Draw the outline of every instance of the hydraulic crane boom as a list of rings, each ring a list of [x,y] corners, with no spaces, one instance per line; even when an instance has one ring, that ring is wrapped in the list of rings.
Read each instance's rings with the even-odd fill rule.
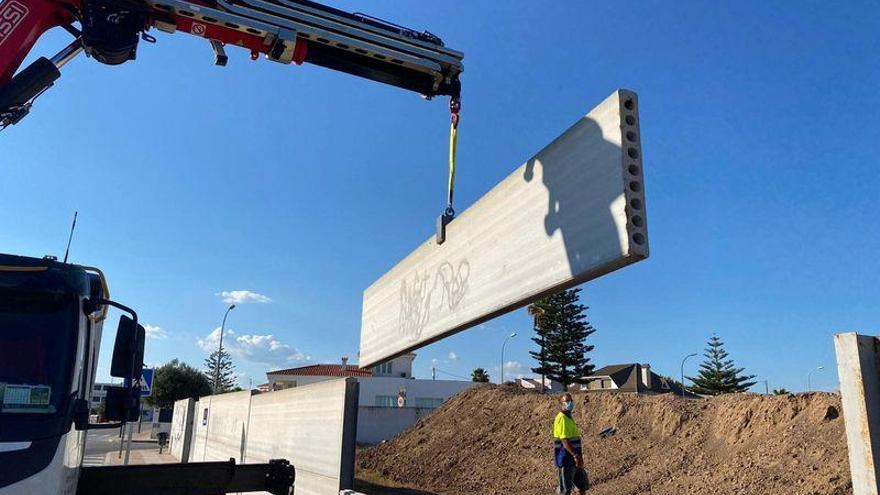
[[[310,63],[417,92],[427,97],[447,95],[455,102],[459,100],[463,53],[445,47],[440,38],[426,31],[420,32],[362,14],[345,12],[307,0],[0,0],[0,127],[16,123],[28,113],[34,99],[51,86],[60,75],[60,68],[81,51],[100,62],[114,66],[135,59],[138,40],[155,41],[147,32],[152,28],[169,33],[187,33],[206,38],[213,50],[216,64],[226,65],[225,45],[234,45],[250,50],[252,60],[264,55],[269,60],[286,64]],[[52,58],[41,57],[26,68],[15,74],[27,54],[45,31],[61,26],[74,36],[74,41]]]

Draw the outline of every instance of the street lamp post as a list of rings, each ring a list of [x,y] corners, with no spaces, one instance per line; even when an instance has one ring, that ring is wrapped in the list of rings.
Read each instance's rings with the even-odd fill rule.
[[[810,370],[807,377],[808,381],[808,392],[812,392],[811,380],[811,376],[813,372],[821,370],[825,369],[823,368],[825,367],[820,365],[820,366]]]
[[[213,393],[216,394],[219,388],[220,374],[220,368],[222,353],[222,348],[223,338],[225,327],[225,323],[228,315],[231,310],[235,308],[235,304],[231,304],[227,309],[222,320],[217,357],[215,363],[215,372]]]
[[[514,332],[510,334],[510,335],[506,337],[502,345],[501,352],[501,361],[500,376],[500,380],[499,384],[503,385],[504,381],[504,352],[507,341],[518,334]]]
[[[681,394],[682,398],[685,398],[685,394],[684,373],[684,367],[685,363],[688,359],[692,357],[697,356],[697,353],[692,353],[684,357],[684,358],[681,363],[681,387],[682,389]]]

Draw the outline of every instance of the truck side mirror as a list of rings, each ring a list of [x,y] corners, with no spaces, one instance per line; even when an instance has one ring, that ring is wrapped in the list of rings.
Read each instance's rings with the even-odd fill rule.
[[[134,320],[123,314],[120,318],[116,336],[111,365],[111,376],[133,380],[139,380],[142,374],[145,339],[145,329]]]
[[[90,301],[90,305],[95,308],[105,305],[113,306],[131,315],[131,317],[124,315],[120,317],[114,346],[110,372],[111,376],[126,379],[126,385],[121,387],[117,386],[107,388],[105,419],[111,421],[119,421],[123,423],[138,420],[140,397],[140,387],[139,383],[143,370],[143,361],[145,341],[145,328],[137,323],[137,314],[133,309],[108,299],[95,299]],[[87,427],[96,429],[120,426],[118,425],[91,425]]]
[[[105,416],[107,421],[122,422],[132,422],[138,420],[139,408],[137,395],[141,390],[137,387],[130,387],[112,386],[107,388],[107,393],[105,401]]]

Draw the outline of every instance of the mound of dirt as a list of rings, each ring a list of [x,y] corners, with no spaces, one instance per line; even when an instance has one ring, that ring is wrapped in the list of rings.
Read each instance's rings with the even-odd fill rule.
[[[736,494],[835,495],[852,493],[843,424],[838,395],[825,393],[772,396],[733,394],[710,399],[686,401],[670,395],[640,396],[600,392],[575,394],[576,407],[574,417],[583,435],[585,460],[595,495],[660,494]],[[466,391],[394,439],[358,453],[358,469],[405,486],[437,494],[549,494],[555,491],[551,427],[559,399],[510,387],[487,386]],[[617,433],[603,440],[598,433],[611,425]]]

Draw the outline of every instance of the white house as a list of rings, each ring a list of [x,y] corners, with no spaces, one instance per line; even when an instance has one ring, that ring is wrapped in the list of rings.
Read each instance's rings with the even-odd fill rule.
[[[357,377],[359,387],[358,441],[364,443],[376,443],[395,435],[456,394],[477,384],[471,381],[415,379],[412,375],[412,365],[416,355],[411,353],[368,369],[362,369],[355,365],[350,365],[345,357],[340,364],[317,364],[268,372],[266,389],[273,391],[344,377]]]
[[[524,378],[516,379],[516,383],[521,387],[528,390],[552,392],[558,392],[562,391],[564,387],[560,383],[548,378],[543,378],[543,386],[542,383],[541,378]]]

